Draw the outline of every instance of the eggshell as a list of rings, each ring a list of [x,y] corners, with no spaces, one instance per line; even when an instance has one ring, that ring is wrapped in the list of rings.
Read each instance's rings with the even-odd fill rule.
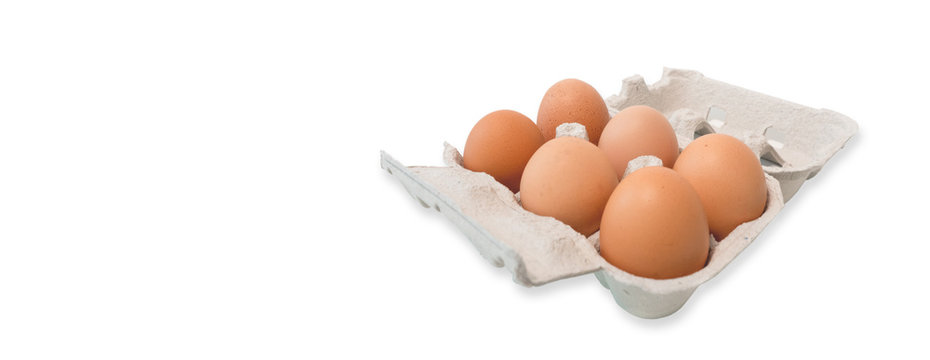
[[[556,129],[558,125],[571,122],[579,123],[585,126],[587,132],[591,142],[597,144],[600,138],[601,134],[609,119],[608,109],[600,94],[590,85],[580,80],[574,79],[565,79],[554,84],[545,94],[539,108],[537,118],[537,124],[545,139],[550,140],[556,137]]]
[[[634,105],[626,108],[617,113],[608,123],[602,133],[598,146],[603,150],[610,160],[618,176],[622,177],[629,162],[638,156],[649,155],[655,156],[661,159],[664,166],[672,168],[678,156],[679,150],[677,138],[673,128],[663,114],[649,106],[641,105]]]
[[[546,142],[530,159],[522,176],[520,196],[523,208],[540,216],[550,216],[570,226],[576,231],[588,237],[598,230],[605,204],[619,182],[606,156],[598,147],[587,141],[573,137],[560,137]]]
[[[707,260],[710,245],[707,221],[700,198],[685,179],[672,170],[664,167],[653,166],[636,170],[621,182],[607,202],[600,228],[600,253],[611,265],[635,275],[656,279],[667,279],[685,276],[703,268]]]
[[[464,154],[464,167],[473,171],[487,173],[506,186],[515,193],[519,191],[520,183],[525,166],[535,151],[545,142],[537,126],[527,117],[515,111],[507,110],[500,110],[491,113],[479,120],[471,131],[467,139]]]
[[[753,220],[761,216],[765,208],[767,197],[764,173],[759,159],[746,144],[731,136],[723,134],[709,134],[696,139],[683,150],[673,169],[683,176],[694,187],[701,199],[708,219],[710,230],[717,240],[722,240],[740,224]]]

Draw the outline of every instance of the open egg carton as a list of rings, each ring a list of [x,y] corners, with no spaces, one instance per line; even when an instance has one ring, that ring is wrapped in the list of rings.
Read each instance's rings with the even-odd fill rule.
[[[748,145],[759,157],[766,175],[768,198],[764,212],[758,219],[740,225],[721,241],[711,238],[709,261],[703,269],[683,277],[659,280],[632,275],[609,264],[598,253],[599,232],[586,237],[554,218],[539,216],[524,210],[519,202],[519,196],[486,174],[463,169],[461,153],[446,142],[443,157],[446,167],[406,167],[385,152],[381,151],[381,167],[396,178],[422,206],[434,209],[454,223],[488,261],[511,272],[515,282],[527,286],[538,286],[561,279],[592,273],[610,292],[621,307],[634,315],[645,318],[659,318],[672,314],[682,307],[697,287],[715,276],[749,245],[772,220],[806,180],[816,175],[828,160],[839,151],[858,130],[856,122],[834,111],[807,107],[707,78],[696,71],[665,69],[661,80],[648,86],[640,75],[624,79],[621,92],[606,99],[611,117],[623,108],[634,105],[648,105],[665,114],[675,130],[681,150],[698,136],[713,133],[722,133],[736,137]]]

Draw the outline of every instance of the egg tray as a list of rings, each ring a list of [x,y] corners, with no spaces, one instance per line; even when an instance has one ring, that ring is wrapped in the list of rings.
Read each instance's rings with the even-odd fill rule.
[[[658,82],[648,86],[640,75],[624,79],[621,93],[605,98],[611,117],[623,108],[634,105],[649,105],[666,115],[675,130],[680,148],[684,148],[696,137],[711,133],[727,134],[742,140],[759,156],[765,173],[768,198],[764,212],[759,218],[740,225],[723,240],[709,239],[710,255],[706,267],[692,274],[674,279],[657,280],[633,275],[617,268],[605,261],[598,253],[599,233],[586,237],[554,218],[535,215],[523,209],[518,196],[486,174],[469,171],[463,167],[461,153],[446,142],[443,157],[446,167],[406,167],[385,152],[381,151],[381,167],[397,179],[422,206],[434,209],[455,224],[475,246],[481,255],[495,266],[507,268],[513,275],[514,281],[525,286],[538,286],[561,279],[592,273],[611,293],[617,304],[634,315],[645,318],[659,318],[672,314],[682,307],[697,287],[714,277],[750,244],[771,221],[806,180],[816,175],[827,161],[840,150],[859,128],[854,121],[834,111],[807,107],[707,78],[695,71],[666,68]],[[642,157],[631,162],[630,167],[644,166]]]

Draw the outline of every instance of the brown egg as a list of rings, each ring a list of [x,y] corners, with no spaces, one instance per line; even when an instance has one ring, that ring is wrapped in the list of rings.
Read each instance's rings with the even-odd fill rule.
[[[550,216],[568,225],[585,236],[589,236],[598,230],[605,204],[619,182],[606,156],[597,146],[585,140],[573,137],[560,137],[547,142],[537,150],[528,163],[522,177],[520,194],[523,207],[527,210],[541,216]]]
[[[724,239],[734,228],[743,223],[758,218],[763,213],[767,198],[767,191],[764,174],[759,159],[748,146],[732,136],[721,134],[711,134],[697,138],[684,149],[675,163],[674,170],[688,180],[701,198],[708,220],[710,230],[718,241]]]
[[[634,275],[657,279],[666,279],[685,276],[703,268],[707,260],[709,249],[709,235],[707,221],[700,199],[695,191],[686,180],[671,169],[656,166],[642,168],[633,172],[620,183],[609,199],[604,212],[600,229],[600,253],[603,258],[616,267]]]
[[[598,145],[607,155],[617,173],[618,177],[622,177],[629,161],[639,156],[652,155],[661,159],[665,167],[672,168],[678,156],[679,150],[676,134],[667,119],[658,111],[648,106],[642,105],[628,107],[617,113],[605,127]]]
[[[580,80],[574,79],[567,79],[558,82],[551,87],[546,92],[538,110],[537,121],[538,126],[546,140],[555,139],[557,126],[564,123],[574,122],[584,125],[590,140],[593,144],[598,144],[601,134],[609,119],[609,114],[605,102],[597,91],[590,85]]]
[[[491,113],[482,118],[472,129],[467,139],[464,151],[463,160],[465,168],[474,171],[487,173],[515,193],[519,191],[521,178],[525,167],[531,156],[545,142],[537,126],[527,117],[515,111],[507,110],[499,110]]]

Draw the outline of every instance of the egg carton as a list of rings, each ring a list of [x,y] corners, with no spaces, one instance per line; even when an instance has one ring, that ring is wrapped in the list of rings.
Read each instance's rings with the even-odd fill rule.
[[[523,209],[518,196],[486,174],[469,171],[462,166],[462,156],[457,149],[447,143],[443,153],[444,167],[405,166],[385,152],[381,151],[381,167],[397,179],[422,206],[436,210],[459,228],[474,245],[482,256],[497,267],[505,267],[512,273],[514,281],[525,286],[539,286],[561,279],[592,273],[610,292],[618,305],[634,315],[645,318],[659,318],[672,314],[682,307],[697,287],[714,277],[748,246],[772,220],[806,180],[816,175],[824,165],[858,130],[857,124],[846,116],[830,110],[810,108],[707,78],[695,71],[665,68],[662,79],[648,86],[640,75],[624,79],[621,92],[605,99],[611,116],[630,105],[648,105],[662,112],[674,127],[681,150],[698,136],[713,133],[723,133],[743,140],[759,157],[765,173],[768,196],[765,210],[759,218],[740,225],[721,241],[711,238],[708,264],[702,269],[684,277],[660,280],[633,275],[609,264],[598,253],[599,233],[586,237],[554,218],[535,215]],[[631,162],[630,167],[648,166],[648,161],[638,157]]]

